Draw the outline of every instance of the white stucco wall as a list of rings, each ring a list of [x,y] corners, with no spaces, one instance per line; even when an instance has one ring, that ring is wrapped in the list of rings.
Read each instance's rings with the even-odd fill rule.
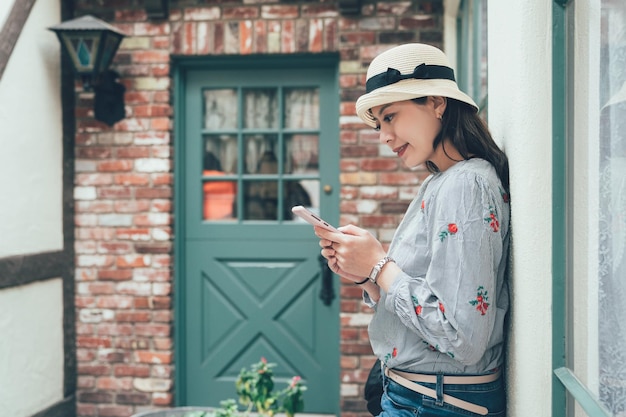
[[[58,1],[36,1],[14,49],[0,83],[0,194],[2,201],[0,205],[0,258],[13,255],[59,250],[63,249],[62,216],[62,122],[61,117],[59,43],[54,34],[46,28],[60,22],[60,6]],[[14,1],[0,1],[0,21],[4,22]]]
[[[0,292],[0,415],[9,417],[25,417],[30,416],[63,399],[64,358],[62,280],[58,278],[7,289]]]
[[[552,336],[551,309],[551,197],[551,143],[551,47],[552,3],[541,0],[528,0],[522,2],[490,1],[488,6],[489,84],[489,124],[497,141],[502,144],[509,158],[510,164],[512,218],[512,263],[511,288],[512,300],[507,371],[508,383],[509,417],[551,416],[551,340]]]

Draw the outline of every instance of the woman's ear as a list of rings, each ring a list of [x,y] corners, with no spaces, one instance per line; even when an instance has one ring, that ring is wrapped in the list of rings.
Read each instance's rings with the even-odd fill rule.
[[[434,105],[434,109],[438,118],[440,119],[443,115],[447,107],[447,99],[446,97],[438,96],[432,96],[432,98]]]

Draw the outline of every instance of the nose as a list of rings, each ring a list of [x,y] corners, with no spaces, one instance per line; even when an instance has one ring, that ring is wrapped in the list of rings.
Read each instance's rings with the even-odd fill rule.
[[[388,129],[386,129],[382,127],[380,127],[379,134],[379,142],[382,144],[387,144],[392,141],[393,137],[392,132]]]

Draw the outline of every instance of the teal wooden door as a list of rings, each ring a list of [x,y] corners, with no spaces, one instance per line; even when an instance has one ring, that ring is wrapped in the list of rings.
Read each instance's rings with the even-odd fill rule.
[[[275,370],[277,389],[282,389],[292,376],[301,376],[308,386],[305,396],[306,412],[339,414],[339,315],[338,280],[330,275],[319,257],[320,248],[311,227],[291,214],[291,206],[298,204],[308,206],[336,224],[338,217],[338,165],[339,161],[337,64],[335,59],[301,59],[296,62],[267,59],[261,62],[250,60],[208,62],[207,69],[186,68],[181,70],[178,81],[183,85],[177,111],[181,116],[176,140],[178,193],[176,197],[177,249],[177,324],[177,402],[182,405],[219,405],[220,401],[236,397],[234,383],[241,369],[264,358],[277,364]]]

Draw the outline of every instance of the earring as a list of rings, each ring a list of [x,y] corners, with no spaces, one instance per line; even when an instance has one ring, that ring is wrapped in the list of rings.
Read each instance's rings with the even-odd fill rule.
[[[443,118],[442,115],[438,115],[437,118],[438,120],[442,121]]]

